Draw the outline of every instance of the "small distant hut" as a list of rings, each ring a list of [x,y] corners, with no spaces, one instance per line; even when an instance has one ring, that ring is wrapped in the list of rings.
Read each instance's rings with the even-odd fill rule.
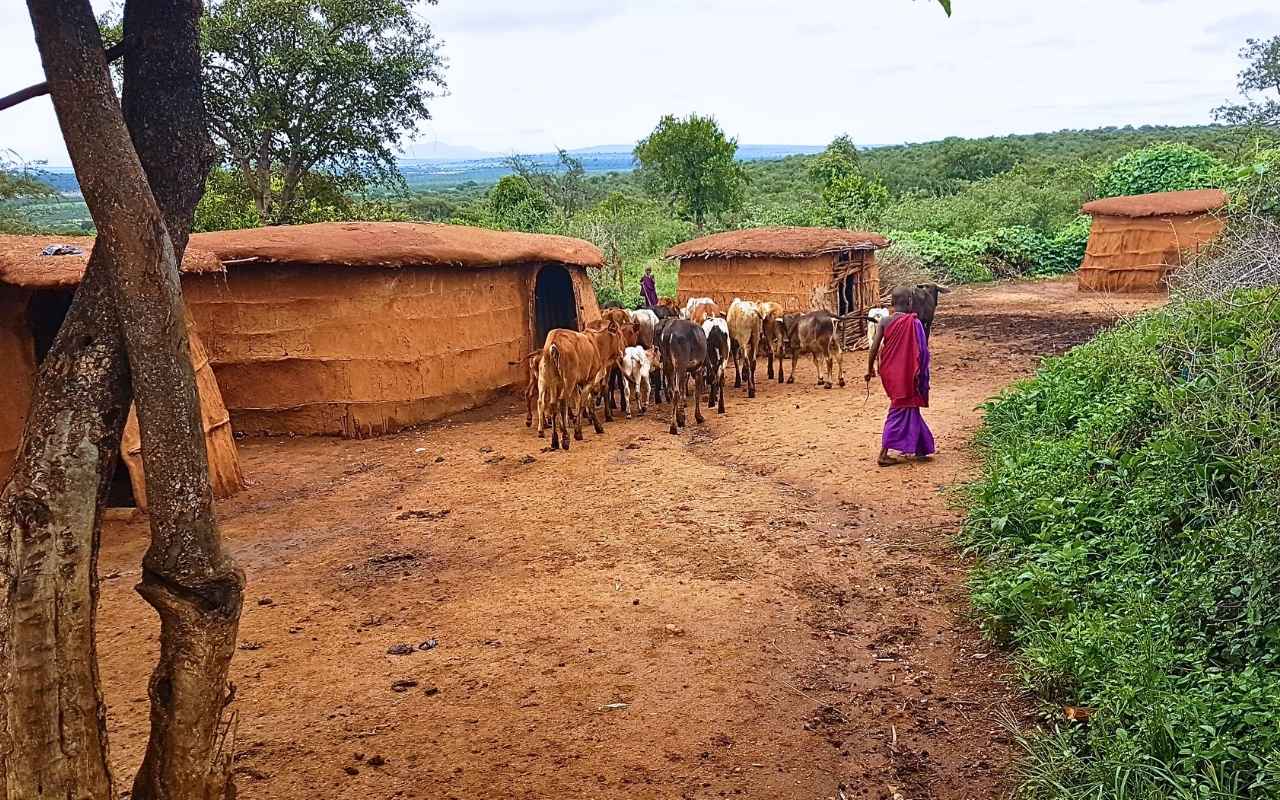
[[[0,365],[4,366],[4,380],[0,381],[0,487],[9,479],[32,400],[36,375],[71,304],[73,294],[82,277],[94,239],[85,237],[0,236]],[[197,381],[212,487],[216,497],[227,497],[245,486],[228,414],[202,342],[188,317],[189,344]],[[125,429],[121,455],[127,469],[117,472],[109,500],[112,505],[146,507],[144,475],[136,417],[132,409]],[[222,266],[210,252],[189,248],[183,261],[187,276],[221,272]],[[46,247],[63,245],[64,255],[42,255]]]
[[[191,246],[215,254],[226,274],[192,274],[183,283],[188,307],[209,350],[213,367],[237,431],[246,434],[323,434],[363,437],[393,431],[471,408],[525,381],[528,373],[527,354],[540,347],[551,328],[579,329],[601,313],[586,269],[603,265],[600,251],[588,242],[565,237],[496,231],[431,223],[325,223],[195,234]]]
[[[827,228],[767,227],[723,232],[702,237],[672,247],[665,256],[680,261],[677,301],[683,304],[689,297],[710,297],[724,308],[735,298],[777,302],[790,312],[826,309],[838,314],[863,314],[878,303],[880,291],[875,251],[888,246],[891,242],[879,234]]]
[[[1166,291],[1168,278],[1178,267],[1221,233],[1225,223],[1217,213],[1227,204],[1228,196],[1220,190],[1208,189],[1107,198],[1086,203],[1081,211],[1094,217],[1086,254],[1078,273],[1078,288],[1082,291],[1103,291],[1123,293]]]

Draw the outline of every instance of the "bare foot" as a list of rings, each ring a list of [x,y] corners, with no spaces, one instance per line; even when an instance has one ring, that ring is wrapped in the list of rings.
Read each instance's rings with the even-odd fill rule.
[[[879,466],[886,467],[901,464],[902,462],[895,458],[885,455],[878,457],[877,462]]]

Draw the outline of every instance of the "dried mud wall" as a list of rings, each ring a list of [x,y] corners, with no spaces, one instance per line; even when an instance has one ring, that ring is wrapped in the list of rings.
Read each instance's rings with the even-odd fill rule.
[[[390,269],[311,265],[235,267],[225,274],[184,277],[186,299],[206,346],[235,429],[244,434],[323,434],[363,437],[386,433],[473,407],[527,380],[525,357],[533,339],[533,287],[539,264],[484,269],[420,268]],[[582,269],[570,267],[581,322],[599,313],[593,290]]]
[[[0,288],[0,488],[8,481],[30,407],[36,374],[34,343],[27,324],[27,306],[30,294],[26,289],[4,286]]]
[[[1083,291],[1105,291],[1123,293],[1158,292],[1167,290],[1167,279],[1177,268],[1220,234],[1224,226],[1223,220],[1211,215],[1136,218],[1098,215],[1094,218],[1084,260],[1078,272],[1078,288]]]
[[[830,289],[833,277],[833,255],[825,255],[811,258],[693,258],[682,260],[677,285],[677,302],[682,305],[691,297],[710,297],[723,308],[727,308],[734,298],[763,302],[768,301],[780,303],[787,312],[802,312],[821,307],[830,307],[831,299]]]

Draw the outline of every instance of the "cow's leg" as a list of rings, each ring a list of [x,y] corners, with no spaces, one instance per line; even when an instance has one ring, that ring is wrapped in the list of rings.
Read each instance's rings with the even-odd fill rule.
[[[605,432],[604,428],[600,420],[600,414],[598,410],[597,411],[599,388],[596,388],[593,393],[593,401],[591,404],[591,420],[595,433],[599,435]],[[612,421],[612,416],[609,412],[607,403],[603,403],[604,407],[605,421]]]
[[[526,423],[526,427],[531,427],[534,405],[536,380],[531,380],[525,391],[527,408]]]
[[[576,389],[572,401],[576,410],[574,422],[574,439],[581,441],[584,439],[582,431],[582,419],[584,415],[590,412],[594,421],[594,409],[593,404],[589,406],[588,403],[592,403],[593,399],[582,389]]]
[[[664,370],[664,379],[669,397],[672,407],[672,417],[669,432],[674,435],[678,434],[678,430],[680,421],[680,413],[681,405],[676,387],[677,376],[675,370]]]
[[[742,378],[740,360],[742,355],[741,350],[736,341],[731,340],[730,345],[730,351],[734,366],[735,372],[735,380],[734,389],[742,388]]]
[[[838,385],[843,388],[846,384],[846,383],[843,373],[843,360],[844,352],[842,348],[837,350],[836,359],[838,367]]]
[[[699,373],[695,378],[694,407],[694,419],[697,424],[702,424],[706,421],[701,412],[701,405],[700,401],[705,381],[703,374]]]
[[[638,399],[639,405],[639,414],[642,416],[646,415],[647,411],[648,398],[651,388],[649,376],[642,374],[640,378],[639,387],[639,395]]]
[[[749,346],[747,356],[747,378],[748,398],[754,398],[756,395],[756,384],[755,379],[757,364],[757,350],[754,346]]]
[[[603,401],[605,421],[613,422],[612,408],[614,407],[613,384],[614,371],[610,369],[606,376],[602,386],[604,393],[604,403]],[[593,403],[593,423],[597,414],[594,413],[595,403]]]
[[[794,383],[799,354],[797,349],[793,349],[791,355],[791,373],[786,382],[789,383]],[[781,373],[780,375],[780,383],[781,381]]]
[[[717,379],[719,385],[719,389],[717,393],[718,404],[717,405],[717,414],[725,414],[724,389],[725,377],[722,373]]]

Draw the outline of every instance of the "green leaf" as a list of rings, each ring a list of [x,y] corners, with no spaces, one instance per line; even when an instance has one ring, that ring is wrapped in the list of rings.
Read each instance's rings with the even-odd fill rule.
[[[939,0],[940,5],[941,5],[948,17],[950,17],[952,13],[951,0]]]

